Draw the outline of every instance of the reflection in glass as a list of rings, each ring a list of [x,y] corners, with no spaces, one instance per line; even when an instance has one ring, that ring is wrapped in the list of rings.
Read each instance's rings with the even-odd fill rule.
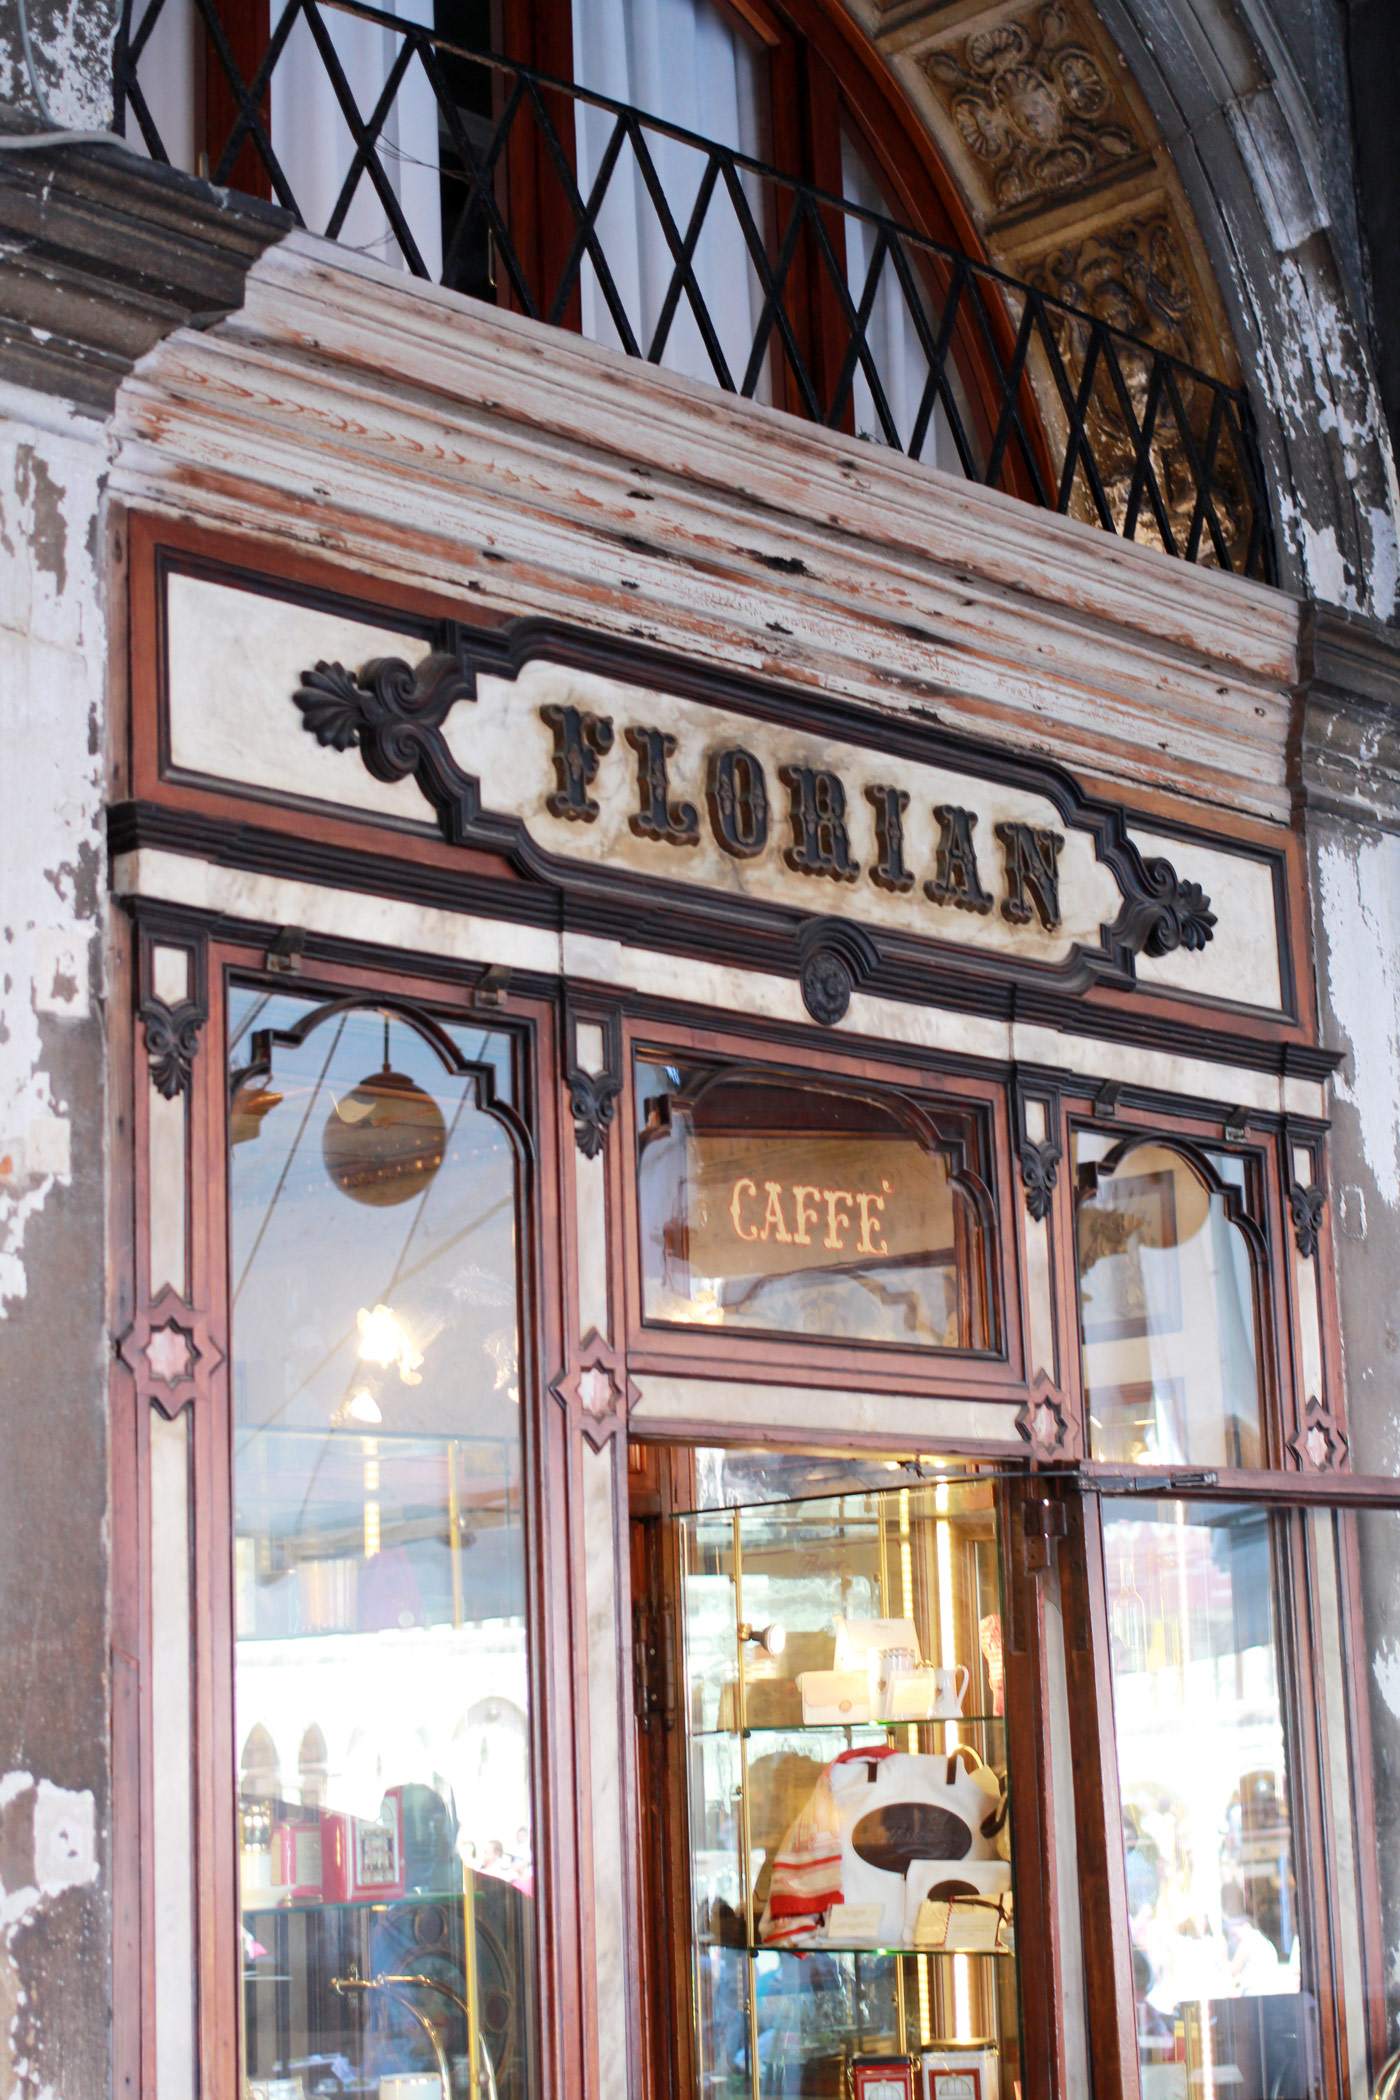
[[[644,1309],[649,1320],[947,1349],[987,1349],[992,1338],[981,1191],[974,1177],[977,1129],[967,1112],[940,1113],[937,1125],[910,1104],[754,1070],[670,1066],[643,1059],[636,1065]]]
[[[521,2100],[534,2093],[533,1891],[517,1275],[519,1168],[514,1134],[491,1103],[510,1099],[509,1039],[465,1030],[426,1034],[399,1014],[234,988],[230,1001],[236,1680],[244,2075],[290,2093],[380,2093],[396,2075]]]
[[[1130,1512],[1104,1501],[1105,1561],[1137,2031],[1145,2100],[1306,2100],[1318,2081],[1316,2010],[1301,1944],[1294,1864],[1291,1779],[1281,1687],[1272,1514],[1258,1507],[1136,1503]]]
[[[1100,1157],[1088,1158],[1093,1140],[1077,1139],[1080,1318],[1092,1457],[1100,1460],[1247,1467],[1260,1463],[1260,1402],[1253,1266],[1243,1230],[1232,1216],[1243,1187],[1240,1162],[1223,1157],[1212,1163],[1222,1186],[1210,1188],[1195,1166],[1174,1150],[1156,1144],[1119,1145]]]
[[[698,1513],[681,1521],[685,1682],[689,1753],[695,2091],[708,2099],[847,2100],[856,2058],[886,2055],[976,2070],[987,2100],[1010,2100],[1021,2069],[1009,1844],[999,1568],[994,1484],[961,1481]],[[937,1717],[888,1721],[888,1705]],[[775,1652],[756,1635],[777,1625],[784,1635]],[[826,1707],[855,1697],[844,1718]]]

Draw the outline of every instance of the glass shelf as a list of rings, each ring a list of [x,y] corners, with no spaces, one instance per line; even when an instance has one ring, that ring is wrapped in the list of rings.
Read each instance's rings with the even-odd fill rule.
[[[460,1886],[443,1892],[414,1891],[397,1895],[381,1894],[339,1899],[313,1898],[294,1901],[264,1900],[262,1891],[241,1903],[244,1918],[258,1916],[271,1917],[339,1912],[360,1913],[385,1910],[407,1903],[440,1904],[461,1902],[464,1892]]]
[[[750,1958],[765,1955],[798,1958],[823,1953],[889,1959],[934,1959],[1005,1960],[1014,1959],[1014,1948],[1003,1947],[992,1949],[948,1949],[929,1946],[905,1947],[889,1947],[871,1943],[832,1942],[818,1940],[783,1946],[747,1943],[743,1946],[731,1946],[724,1942],[700,1940],[699,1944],[705,1948],[746,1954]]]
[[[937,1717],[915,1720],[810,1723],[800,1722],[759,1724],[746,1727],[720,1727],[691,1730],[691,1740],[724,1739],[758,1736],[783,1736],[805,1734],[851,1733],[865,1729],[889,1733],[908,1728],[956,1725],[987,1725],[1004,1726],[1004,1715],[964,1714],[957,1716]]]

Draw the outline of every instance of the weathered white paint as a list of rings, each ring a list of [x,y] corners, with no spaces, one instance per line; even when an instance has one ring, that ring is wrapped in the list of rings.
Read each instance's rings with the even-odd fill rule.
[[[646,1375],[632,1410],[633,1426],[660,1437],[674,1424],[727,1440],[737,1431],[746,1442],[760,1442],[767,1435],[814,1438],[871,1435],[896,1439],[916,1454],[936,1450],[938,1438],[1015,1440],[1016,1403],[808,1387],[804,1386]]]
[[[6,1848],[13,1859],[32,1858],[32,1877],[11,1886],[0,1879],[0,2080],[12,2100],[60,2100],[51,2086],[38,2087],[34,2065],[25,2052],[24,2033],[33,2036],[37,2022],[22,1963],[23,1930],[67,1891],[90,1885],[98,1879],[96,1805],[92,1791],[64,1788],[21,1768],[0,1774],[0,1812],[12,1843]],[[23,1842],[20,1826],[28,1819],[28,1846]]]
[[[95,548],[105,458],[94,431],[39,396],[0,387],[0,611],[0,691],[4,691],[8,793],[0,837],[0,1315],[27,1291],[24,1240],[54,1187],[72,1179],[72,1139],[67,1102],[54,1086],[46,1058],[46,1032],[87,1016],[101,974],[100,897],[104,619],[96,577]],[[81,1132],[85,1147],[101,1146],[102,1132]]]
[[[700,657],[898,708],[929,707],[951,725],[1031,745],[1108,780],[1169,782],[1228,804],[1287,814],[1286,746],[1298,616],[1282,594],[1159,555],[848,438],[698,385],[493,308],[479,307],[298,233],[264,255],[251,272],[244,309],[209,331],[179,333],[145,359],[118,396],[114,484],[135,500],[311,547],[362,576],[440,586],[460,603],[571,618]]]
[[[376,781],[357,759],[322,747],[305,731],[291,697],[303,672],[324,659],[357,668],[377,656],[401,657],[415,665],[428,651],[421,638],[177,573],[167,583],[171,761],[190,773],[408,821],[436,831],[436,822],[412,779],[393,784]]]
[[[65,1789],[22,1769],[0,1774],[0,1809],[14,1814],[14,1805],[30,1795],[33,1878],[12,1887],[0,1880],[0,1949],[9,1943],[14,1933],[41,1905],[69,1889],[92,1883],[98,1877],[95,1804],[91,1791]],[[16,1856],[23,1856],[23,1847],[15,1846]]]
[[[1277,1012],[1281,1004],[1280,939],[1272,867],[1268,861],[1241,851],[1229,851],[1134,826],[1129,833],[1143,855],[1167,857],[1182,879],[1198,881],[1210,899],[1217,922],[1212,941],[1198,954],[1179,949],[1164,957],[1140,956],[1135,967],[1141,983]]]
[[[1400,1097],[1400,837],[1380,831],[1347,844],[1333,836],[1319,835],[1315,850],[1318,902],[1327,951],[1326,974],[1334,1028],[1341,1030],[1348,1057],[1334,1083],[1338,1094],[1355,1109],[1365,1160],[1382,1201],[1400,1210],[1400,1123],[1395,1110]]]

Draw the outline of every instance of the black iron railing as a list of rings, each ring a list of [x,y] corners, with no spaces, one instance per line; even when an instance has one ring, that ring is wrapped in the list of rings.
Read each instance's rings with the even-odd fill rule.
[[[356,0],[273,0],[270,26],[251,30],[248,0],[129,0],[115,58],[116,126],[165,161],[203,132],[196,173],[280,203],[306,226],[455,288],[612,343],[629,354],[859,435],[1186,559],[1272,579],[1264,483],[1245,393],[1157,346],[900,224],[871,204],[821,191],[745,154],[590,91],[458,43]]]

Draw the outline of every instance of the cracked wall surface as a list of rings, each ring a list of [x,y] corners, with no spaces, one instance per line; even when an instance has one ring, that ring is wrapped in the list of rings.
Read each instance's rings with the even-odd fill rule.
[[[101,1873],[108,1792],[105,1206],[103,731],[106,637],[99,574],[99,510],[104,460],[98,426],[71,421],[51,403],[9,394],[0,446],[0,718],[4,734],[4,806],[0,829],[0,1415],[4,1438],[0,1480],[0,2089],[5,2100],[98,2100],[109,2088],[109,1916]]]

